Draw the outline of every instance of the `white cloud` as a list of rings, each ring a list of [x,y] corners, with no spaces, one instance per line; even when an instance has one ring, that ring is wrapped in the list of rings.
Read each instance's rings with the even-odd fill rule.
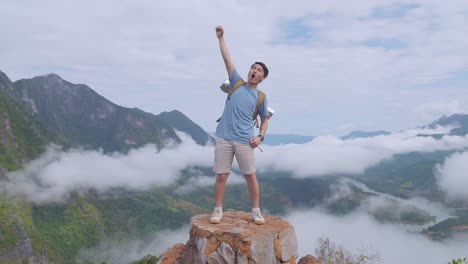
[[[78,263],[101,263],[103,262],[119,264],[126,264],[140,259],[147,255],[158,256],[177,243],[185,244],[189,237],[189,228],[187,225],[176,230],[170,231],[168,230],[157,233],[153,235],[149,235],[147,239],[128,239],[127,241],[117,240],[108,240],[102,241],[96,248],[85,249],[81,250],[77,258]]]
[[[181,135],[185,143],[158,151],[154,145],[150,145],[129,151],[126,155],[117,153],[105,154],[100,151],[73,150],[63,151],[56,147],[49,147],[41,157],[24,165],[24,170],[8,173],[9,182],[5,183],[2,189],[11,194],[21,194],[38,203],[52,201],[64,201],[74,191],[85,191],[91,189],[104,192],[116,187],[122,187],[132,190],[143,190],[158,186],[168,185],[172,183],[179,177],[180,170],[194,165],[212,167],[213,157],[213,148],[201,146]]]
[[[186,135],[179,133],[184,143],[158,151],[151,145],[132,150],[127,154],[105,154],[100,151],[72,150],[64,151],[52,146],[38,159],[24,165],[24,170],[8,173],[9,182],[4,183],[2,190],[11,194],[24,195],[34,202],[63,201],[74,191],[82,192],[92,189],[102,193],[116,187],[122,187],[131,190],[144,190],[152,187],[172,184],[180,175],[180,171],[188,167],[199,166],[212,168],[213,164],[214,146],[205,147],[198,145]],[[447,133],[451,127],[439,127],[435,129],[415,129],[369,138],[359,138],[351,140],[343,140],[331,136],[314,138],[311,142],[299,145],[293,144],[277,146],[263,146],[264,152],[257,152],[257,168],[261,173],[276,170],[292,172],[295,177],[309,177],[329,175],[337,173],[358,174],[370,167],[399,154],[411,152],[426,152],[468,149],[468,136],[443,136],[440,140],[426,135]],[[214,179],[201,174],[189,180],[179,191],[186,192],[191,191],[191,187],[210,185]],[[244,179],[233,173],[227,182],[235,184],[245,183]],[[232,168],[237,169],[236,162]]]
[[[364,172],[364,170],[385,160],[391,159],[393,155],[416,151],[417,152],[428,152],[448,150],[460,150],[468,147],[468,136],[463,137],[457,136],[444,136],[440,140],[429,136],[417,136],[421,134],[427,135],[445,133],[451,128],[439,128],[434,130],[426,129],[414,129],[388,135],[383,135],[370,138],[359,138],[351,140],[342,140],[338,138],[329,136],[325,137],[316,137],[310,142],[299,145],[293,144],[278,146],[264,146],[264,153],[258,153],[258,166],[262,171],[273,170],[284,170],[293,172],[296,176],[301,177],[320,176],[329,174],[340,173],[358,174]]]
[[[226,75],[213,29],[218,23],[225,26],[227,43],[240,73],[244,75],[253,60],[264,60],[271,69],[271,75],[262,85],[276,111],[271,130],[302,134],[336,128],[342,124],[353,124],[360,129],[403,129],[426,121],[409,114],[421,104],[444,102],[467,97],[466,80],[447,81],[468,70],[466,47],[468,43],[468,37],[461,33],[468,21],[466,1],[421,1],[397,17],[380,17],[375,15],[375,10],[409,5],[414,2],[392,1],[383,3],[367,0],[350,3],[331,3],[327,1],[310,1],[254,3],[243,1],[224,1],[204,0],[195,2],[141,1],[124,2],[104,1],[17,1],[0,3],[0,29],[9,39],[0,43],[1,69],[15,79],[40,75],[53,71],[73,82],[88,84],[104,96],[121,105],[140,108],[155,113],[176,108],[187,114],[204,128],[213,131],[224,102],[224,95],[217,88]],[[308,41],[301,43],[287,40],[284,24],[292,21],[303,21],[302,25],[311,28],[311,35]],[[404,42],[403,48],[389,49],[365,45],[366,41],[378,39]],[[441,89],[431,89],[435,84]]]
[[[415,110],[415,120],[423,120],[427,123],[429,123],[444,115],[448,116],[452,114],[463,113],[468,113],[468,104],[462,98],[459,98],[448,101],[443,101],[420,104]]]
[[[438,179],[438,183],[441,188],[447,195],[451,199],[460,199],[464,200],[468,199],[468,192],[466,188],[468,185],[468,151],[460,152],[453,154],[447,158],[445,160],[442,164],[437,164],[435,171]]]
[[[362,249],[379,252],[382,263],[445,263],[450,261],[455,258],[464,257],[466,253],[466,249],[467,237],[460,237],[443,243],[432,241],[421,235],[412,233],[406,231],[407,226],[396,224],[380,224],[367,215],[360,213],[339,217],[329,215],[317,209],[314,209],[306,211],[302,210],[293,213],[285,218],[294,226],[298,242],[299,257],[308,254],[315,254],[314,250],[318,245],[318,237],[328,237],[335,243],[340,245],[352,252],[358,252]]]

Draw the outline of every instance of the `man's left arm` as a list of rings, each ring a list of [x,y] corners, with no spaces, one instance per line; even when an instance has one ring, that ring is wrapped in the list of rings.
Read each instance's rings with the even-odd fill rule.
[[[261,118],[261,123],[259,131],[259,135],[251,139],[250,140],[250,146],[253,148],[255,148],[259,146],[260,145],[263,138],[264,137],[268,127],[268,116],[266,116]]]
[[[265,134],[268,128],[268,116],[264,117],[261,118],[261,123],[259,131],[259,135],[265,136]]]

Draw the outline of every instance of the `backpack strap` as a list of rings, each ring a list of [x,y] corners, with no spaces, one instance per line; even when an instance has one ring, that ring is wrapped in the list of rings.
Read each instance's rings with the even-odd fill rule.
[[[241,86],[247,83],[244,80],[240,79],[239,79],[234,85],[230,91],[228,93],[227,100],[229,100],[231,95],[232,94]],[[217,122],[220,122],[221,118],[222,117],[218,118],[219,119],[215,121]]]
[[[253,118],[254,122],[256,127],[259,128],[259,123],[257,118],[258,116],[260,107],[263,105],[265,98],[265,93],[259,90],[258,91],[258,98],[255,112]]]
[[[242,79],[238,80],[234,85],[233,88],[229,91],[228,96],[227,100],[228,99],[229,100],[232,93],[233,93],[241,86],[247,83],[243,80]]]

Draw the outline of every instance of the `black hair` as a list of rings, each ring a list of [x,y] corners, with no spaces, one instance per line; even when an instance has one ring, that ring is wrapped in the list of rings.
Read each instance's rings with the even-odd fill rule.
[[[262,67],[264,74],[265,79],[268,75],[269,71],[266,65],[262,62],[255,62],[252,66],[256,64],[260,65]]]

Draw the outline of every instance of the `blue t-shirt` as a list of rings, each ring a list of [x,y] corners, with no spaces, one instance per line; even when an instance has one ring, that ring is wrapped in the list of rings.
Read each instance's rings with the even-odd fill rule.
[[[253,115],[254,115],[258,99],[258,89],[249,87],[245,84],[238,88],[235,92],[231,94],[230,98],[226,100],[224,111],[216,130],[216,136],[229,140],[247,144],[249,143],[250,138],[254,137],[254,126]],[[259,116],[264,117],[268,116],[268,103],[265,95],[265,99],[259,110]],[[235,68],[230,77],[230,89],[232,89],[235,83],[241,79]]]

